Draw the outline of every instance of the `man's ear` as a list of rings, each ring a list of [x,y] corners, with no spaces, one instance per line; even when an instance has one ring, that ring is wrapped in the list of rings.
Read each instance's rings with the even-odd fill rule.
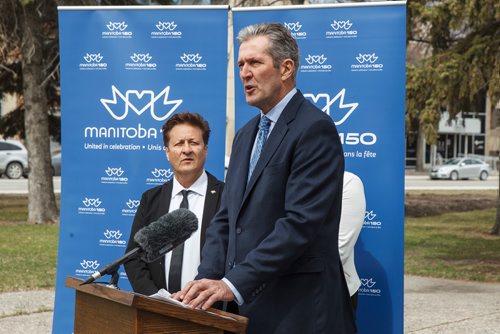
[[[292,77],[295,67],[293,60],[288,58],[289,59],[286,59],[282,62],[280,70],[281,72],[281,79],[284,81]]]
[[[168,155],[169,151],[168,147],[165,147],[165,155],[166,155],[168,162],[169,160],[169,159]]]

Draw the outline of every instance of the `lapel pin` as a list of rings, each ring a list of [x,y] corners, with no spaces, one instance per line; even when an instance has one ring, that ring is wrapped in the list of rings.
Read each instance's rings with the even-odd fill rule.
[[[215,194],[216,192],[216,190],[211,190],[211,194]]]

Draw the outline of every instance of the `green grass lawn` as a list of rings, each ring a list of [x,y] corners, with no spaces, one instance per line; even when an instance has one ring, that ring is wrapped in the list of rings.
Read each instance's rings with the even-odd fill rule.
[[[419,218],[407,218],[405,222],[405,273],[415,275],[490,282],[500,282],[500,237],[488,235],[495,218],[496,209],[489,209],[466,212],[445,214],[438,216]],[[57,225],[30,225],[21,221],[26,220],[26,198],[9,196],[0,196],[0,278],[0,292],[54,287],[55,281],[58,233],[59,229]]]
[[[27,196],[23,195],[0,195],[0,221],[27,221],[28,216],[27,212],[28,200]]]
[[[430,217],[420,218],[407,218],[405,224],[405,273],[409,274],[463,280],[468,280],[494,282],[500,282],[500,237],[489,235],[488,232],[493,225],[496,209],[487,209],[467,212],[453,213]]]
[[[0,278],[0,292],[8,291],[29,290],[43,288],[50,288],[55,286],[56,261],[57,254],[58,234],[59,228],[55,225],[31,225],[24,223],[0,223]]]

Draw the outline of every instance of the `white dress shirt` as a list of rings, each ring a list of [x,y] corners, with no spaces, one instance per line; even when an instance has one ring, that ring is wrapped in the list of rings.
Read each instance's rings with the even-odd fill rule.
[[[200,263],[200,249],[201,227],[205,201],[206,193],[208,185],[208,178],[205,170],[200,177],[192,184],[190,188],[186,189],[173,177],[173,185],[170,203],[169,212],[173,211],[179,208],[183,197],[181,193],[182,190],[190,190],[188,195],[189,209],[191,211],[195,214],[198,219],[198,228],[184,244],[181,279],[181,289],[185,286],[187,282],[193,280],[197,274],[197,270]],[[165,272],[167,285],[168,287],[168,281],[170,265],[171,255],[172,252],[168,252],[165,256]]]
[[[354,260],[354,248],[358,237],[363,225],[366,207],[365,197],[363,184],[358,176],[346,171],[344,174],[342,204],[342,208],[339,231],[339,252],[343,267],[344,273],[349,291],[351,297],[359,288],[361,283],[356,270]]]

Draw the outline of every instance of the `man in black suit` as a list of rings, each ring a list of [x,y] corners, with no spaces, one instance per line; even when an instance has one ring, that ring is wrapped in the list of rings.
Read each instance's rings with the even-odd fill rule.
[[[197,113],[180,113],[171,117],[162,128],[164,145],[166,149],[166,155],[174,171],[174,176],[172,180],[160,186],[151,189],[144,192],[132,225],[127,252],[137,246],[133,239],[138,230],[156,220],[163,215],[180,207],[186,207],[195,213],[201,223],[198,229],[186,242],[153,263],[146,263],[138,258],[125,263],[125,269],[134,291],[148,296],[163,288],[171,292],[179,291],[181,286],[195,277],[200,260],[201,249],[205,239],[205,231],[210,221],[218,209],[223,189],[223,183],[204,170],[204,164],[207,156],[210,131],[209,124]]]
[[[173,297],[192,307],[206,309],[217,301],[237,301],[240,314],[249,317],[248,333],[299,333],[350,334],[356,332],[348,291],[339,256],[338,241],[344,166],[343,151],[337,131],[332,119],[309,102],[295,86],[295,79],[299,63],[299,51],[296,41],[282,24],[258,24],[242,29],[238,35],[239,44],[238,65],[247,103],[258,108],[260,113],[239,130],[234,139],[221,207],[209,226],[196,281],[191,282]]]

